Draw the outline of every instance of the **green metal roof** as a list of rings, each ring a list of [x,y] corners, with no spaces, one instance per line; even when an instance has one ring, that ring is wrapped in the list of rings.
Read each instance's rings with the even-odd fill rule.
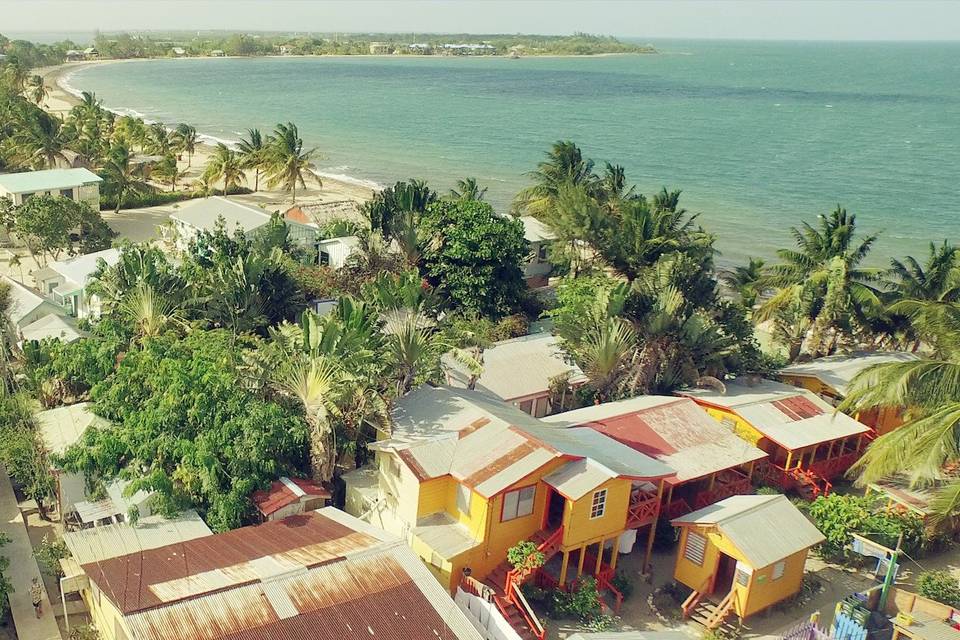
[[[0,188],[10,193],[27,193],[43,191],[50,191],[101,182],[102,180],[99,176],[84,168],[75,168],[73,169],[56,169],[18,173],[0,174]]]

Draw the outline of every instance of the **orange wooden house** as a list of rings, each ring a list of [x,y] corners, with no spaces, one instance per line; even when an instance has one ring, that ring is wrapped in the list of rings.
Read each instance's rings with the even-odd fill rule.
[[[567,426],[588,426],[674,469],[674,474],[666,478],[666,488],[661,509],[669,517],[676,517],[734,495],[753,493],[751,479],[756,463],[767,458],[767,453],[738,437],[711,418],[691,399],[668,396],[641,396],[635,398],[588,407],[544,418],[545,422]]]
[[[835,406],[843,400],[854,377],[869,367],[879,364],[916,361],[918,357],[914,353],[900,352],[857,352],[849,354],[840,354],[819,358],[803,363],[795,363],[780,370],[778,376],[782,382],[809,390]],[[903,424],[904,407],[882,407],[856,413],[853,417],[870,427],[879,435],[887,433]]]
[[[725,390],[701,389],[683,391],[681,395],[690,397],[710,415],[745,440],[768,453],[770,458],[757,469],[763,481],[784,491],[793,490],[810,499],[828,493],[832,488],[832,481],[843,475],[860,456],[867,443],[869,427],[846,415],[838,412],[826,402],[809,391],[769,380],[752,382],[735,380],[725,382]]]

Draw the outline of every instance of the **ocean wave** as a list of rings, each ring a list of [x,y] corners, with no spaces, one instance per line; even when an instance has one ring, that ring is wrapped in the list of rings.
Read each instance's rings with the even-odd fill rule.
[[[373,180],[360,178],[346,174],[333,172],[340,168],[339,166],[326,169],[320,169],[316,170],[316,174],[322,178],[327,178],[348,184],[359,186],[377,191],[385,189],[384,185]]]

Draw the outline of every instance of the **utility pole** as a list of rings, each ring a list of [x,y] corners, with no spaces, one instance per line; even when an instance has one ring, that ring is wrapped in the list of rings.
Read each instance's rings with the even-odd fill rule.
[[[885,610],[888,596],[890,588],[893,584],[895,576],[896,568],[902,546],[903,538],[903,531],[900,532],[895,550],[891,553],[879,600],[879,610],[882,614]]]

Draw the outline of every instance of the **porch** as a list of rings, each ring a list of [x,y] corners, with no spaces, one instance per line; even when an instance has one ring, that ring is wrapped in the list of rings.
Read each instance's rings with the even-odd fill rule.
[[[722,470],[700,479],[670,486],[664,504],[663,511],[668,518],[675,518],[717,502],[731,496],[749,494],[753,493],[752,478],[755,464],[751,463],[746,470],[733,468]]]
[[[821,495],[828,495],[832,489],[832,481],[844,474],[861,457],[865,436],[861,434],[820,443],[800,450],[777,449],[770,458],[759,466],[757,476],[765,484],[787,491],[792,490],[811,500]]]

